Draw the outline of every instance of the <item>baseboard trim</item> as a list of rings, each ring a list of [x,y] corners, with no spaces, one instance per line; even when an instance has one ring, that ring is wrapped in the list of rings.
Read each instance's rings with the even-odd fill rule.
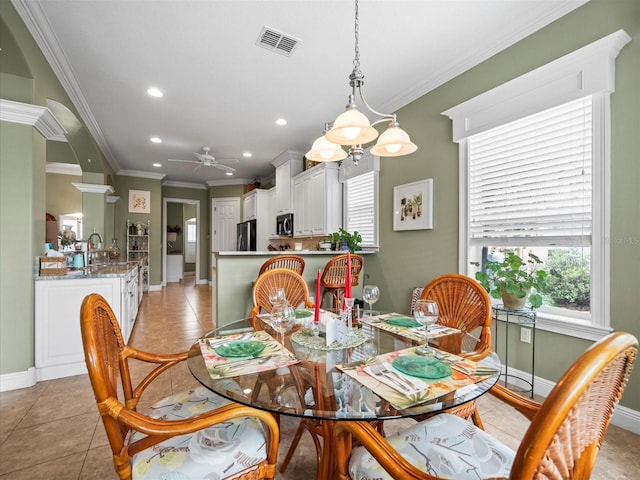
[[[31,387],[37,383],[36,372],[35,367],[31,367],[25,371],[0,375],[0,392],[2,392],[14,390]]]
[[[615,410],[611,423],[619,427],[629,431],[640,436],[640,412],[618,404]],[[555,382],[535,376],[534,379],[534,394],[547,397],[551,391],[555,386]],[[509,375],[513,375],[529,379],[532,373],[509,367]]]

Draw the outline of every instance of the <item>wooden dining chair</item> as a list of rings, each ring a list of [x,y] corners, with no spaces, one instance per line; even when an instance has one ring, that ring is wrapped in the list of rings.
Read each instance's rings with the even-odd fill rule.
[[[476,361],[483,359],[492,351],[491,335],[492,310],[490,297],[481,285],[475,280],[464,275],[456,274],[444,274],[430,281],[423,289],[419,299],[433,300],[437,303],[439,312],[438,323],[461,330],[461,335],[447,336],[441,339],[440,348]],[[474,339],[478,339],[471,345],[461,345],[462,339]]]
[[[310,308],[314,306],[309,297],[309,289],[307,283],[301,275],[290,269],[284,268],[274,268],[266,271],[259,276],[254,283],[252,292],[253,306],[249,316],[252,318],[261,313],[267,313],[271,311],[272,304],[269,299],[269,292],[272,287],[281,287],[284,289],[286,298],[289,303],[296,308]]]
[[[160,355],[142,351],[125,344],[116,317],[106,300],[98,294],[89,294],[81,305],[81,330],[86,363],[98,408],[108,439],[117,473],[120,479],[144,478],[207,478],[256,480],[274,479],[279,442],[279,427],[273,416],[266,412],[230,402],[202,387],[172,395],[154,404],[148,411],[138,412],[136,407],[143,393],[160,374],[187,358],[187,352]],[[157,365],[134,388],[130,372],[130,363],[135,360]]]
[[[384,438],[365,422],[344,421],[337,424],[334,430],[337,456],[338,479],[379,480],[425,480],[471,478],[513,479],[588,480],[615,408],[624,391],[637,354],[638,340],[630,333],[616,332],[606,336],[586,350],[563,375],[544,402],[540,404],[510,391],[497,383],[489,392],[507,403],[532,421],[515,452],[482,430],[453,415],[443,414],[432,417],[398,434]],[[352,437],[363,444],[349,452]]]
[[[259,319],[258,315],[270,312],[272,307],[269,297],[269,292],[272,287],[280,287],[284,288],[286,300],[296,308],[313,308],[314,304],[310,301],[308,285],[302,276],[294,271],[286,268],[274,268],[266,271],[258,277],[253,286],[253,306],[249,314],[249,318],[254,330],[265,330],[265,324]],[[271,398],[275,398],[282,386],[278,377],[272,370],[261,374],[260,379],[253,390],[252,399],[257,399],[263,386],[267,386]],[[273,335],[277,336],[277,332],[267,329]],[[295,328],[288,332],[293,333]]]
[[[439,312],[438,323],[461,330],[460,334],[447,335],[439,339],[438,348],[476,361],[483,359],[492,351],[491,334],[492,309],[490,298],[482,286],[475,280],[463,275],[455,274],[445,274],[435,278],[422,289],[420,298],[433,300],[437,303]],[[477,426],[482,429],[483,425],[475,400],[451,409],[447,412],[472,421]],[[418,417],[422,420],[428,417]]]
[[[346,280],[347,264],[347,254],[339,254],[328,261],[323,270],[321,277],[321,295],[320,304],[322,307],[326,295],[330,295],[331,301],[332,309],[337,312],[344,297],[344,292]],[[363,257],[356,254],[350,254],[351,266],[352,286],[357,286],[359,282],[359,275],[363,266]]]
[[[258,276],[262,275],[267,270],[278,268],[284,268],[292,270],[301,275],[304,273],[305,261],[301,256],[286,254],[278,254],[263,263],[259,271]]]

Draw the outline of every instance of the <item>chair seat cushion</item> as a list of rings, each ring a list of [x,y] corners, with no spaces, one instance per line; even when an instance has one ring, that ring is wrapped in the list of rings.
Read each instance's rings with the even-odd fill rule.
[[[431,475],[455,480],[480,479],[495,477],[508,477],[514,457],[513,451],[469,422],[454,415],[440,414],[419,423],[409,429],[392,436],[387,437],[387,441],[410,463],[419,469]],[[389,480],[393,479],[363,447],[355,447],[352,452],[349,468],[351,478],[361,480]]]
[[[215,425],[192,434],[176,436],[141,452],[132,458],[132,479],[137,480],[147,479],[180,480],[198,479],[217,480],[223,479],[261,462],[266,458],[266,439],[261,422],[254,418],[244,417]],[[171,420],[188,418],[230,403],[228,400],[214,394],[202,386],[193,390],[177,393],[154,404],[145,413],[153,418]],[[145,436],[136,431],[131,437],[131,442]]]

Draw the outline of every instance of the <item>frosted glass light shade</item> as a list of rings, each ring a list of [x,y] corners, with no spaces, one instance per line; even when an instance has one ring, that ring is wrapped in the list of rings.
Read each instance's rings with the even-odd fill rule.
[[[340,145],[331,142],[326,139],[324,135],[314,141],[310,151],[306,153],[305,157],[313,161],[324,162],[338,161],[347,157],[347,153],[342,149]]]
[[[337,117],[331,129],[324,136],[331,142],[341,145],[358,145],[367,143],[376,139],[378,135],[377,130],[371,126],[369,121],[366,116],[354,108],[350,108]]]
[[[416,151],[418,147],[413,143],[412,143],[407,133],[399,127],[394,126],[390,126],[386,131],[381,134],[376,144],[371,149],[371,154],[382,157],[391,157],[407,155]]]

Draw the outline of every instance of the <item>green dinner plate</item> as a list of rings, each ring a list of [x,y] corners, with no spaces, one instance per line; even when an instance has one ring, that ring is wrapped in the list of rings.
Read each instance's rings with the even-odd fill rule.
[[[392,362],[392,366],[401,372],[411,376],[429,379],[438,379],[450,376],[452,372],[450,364],[441,361],[431,356],[407,355],[395,358]]]
[[[264,350],[265,344],[258,341],[237,341],[215,347],[216,354],[225,357],[237,357],[256,356]]]
[[[314,314],[312,312],[308,310],[296,310],[295,313],[296,315],[296,319],[299,319],[308,317]]]
[[[409,317],[393,317],[386,320],[388,324],[401,327],[405,327],[412,328],[421,326],[421,324],[414,319]]]

